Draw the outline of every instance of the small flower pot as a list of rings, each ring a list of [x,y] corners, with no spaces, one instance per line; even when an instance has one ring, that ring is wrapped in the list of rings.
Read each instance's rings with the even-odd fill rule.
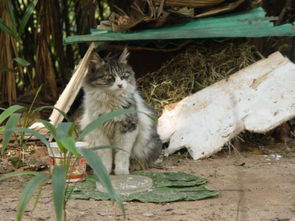
[[[48,148],[49,160],[50,170],[51,174],[55,165],[56,166],[69,165],[66,182],[75,182],[84,181],[86,178],[86,160],[82,157],[78,158],[78,157],[68,155],[64,156],[64,154],[60,152],[60,151],[56,142],[51,142],[49,147]],[[79,150],[88,147],[88,143],[84,142],[76,142],[76,148]]]

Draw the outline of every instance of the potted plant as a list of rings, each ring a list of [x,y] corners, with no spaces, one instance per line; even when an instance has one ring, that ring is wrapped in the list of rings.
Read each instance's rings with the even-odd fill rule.
[[[100,158],[95,154],[94,149],[109,148],[117,148],[110,146],[94,147],[78,150],[76,144],[82,140],[86,135],[105,122],[113,118],[123,114],[133,113],[136,111],[127,109],[125,110],[117,110],[101,116],[90,124],[83,130],[79,133],[76,131],[75,126],[72,122],[65,122],[61,123],[56,127],[49,122],[41,119],[41,123],[48,129],[50,137],[55,140],[56,147],[60,152],[63,159],[64,159],[60,165],[54,165],[52,168],[52,173],[50,174],[39,172],[34,172],[30,171],[24,172],[14,172],[0,176],[0,181],[10,177],[24,175],[34,175],[33,177],[25,186],[19,201],[17,212],[17,220],[21,220],[28,202],[30,201],[34,193],[40,186],[45,184],[50,178],[52,183],[53,199],[55,209],[56,219],[59,221],[66,220],[66,216],[65,209],[67,200],[69,196],[67,189],[69,188],[69,184],[66,183],[66,179],[69,178],[71,162],[71,158],[74,156],[79,158],[84,157],[89,165],[92,169],[96,178],[104,187],[106,189],[112,200],[117,202],[122,210],[122,211],[125,216],[123,204],[118,194],[114,191],[108,174]],[[21,132],[32,135],[36,137],[51,150],[52,146],[51,142],[42,134],[33,130],[26,128],[16,127],[14,128],[10,128],[5,131],[10,132]],[[38,196],[36,200],[38,201]]]
[[[69,153],[64,153],[60,151],[59,144],[56,142],[50,142],[48,148],[47,146],[49,157],[49,162],[50,172],[52,173],[55,166],[59,166],[66,165],[66,168],[68,168],[66,182],[75,182],[84,181],[86,177],[86,161],[84,157],[79,156],[75,156]],[[84,142],[77,142],[76,141],[75,146],[78,151],[83,149],[88,148],[88,143]]]
[[[81,150],[88,148],[88,144],[85,142],[75,140],[78,136],[77,131],[75,135],[75,125],[71,122],[62,122],[55,127],[46,121],[42,120],[43,125],[48,129],[50,136],[50,140],[54,139],[54,142],[50,142],[46,144],[48,150],[50,171],[52,173],[55,166],[64,166],[67,170],[67,177],[66,182],[76,182],[85,180],[86,176],[86,163],[85,159],[81,154]]]

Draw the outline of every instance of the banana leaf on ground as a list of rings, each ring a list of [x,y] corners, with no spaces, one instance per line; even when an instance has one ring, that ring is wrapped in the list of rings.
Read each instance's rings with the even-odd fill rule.
[[[156,203],[160,203],[178,201],[188,201],[199,200],[214,197],[218,195],[220,191],[209,189],[205,184],[207,183],[207,179],[193,175],[181,172],[137,172],[133,175],[147,176],[153,180],[153,186],[151,190],[143,192],[128,194],[130,195],[122,195],[122,200],[127,201],[152,202]],[[96,190],[96,182],[92,176],[89,176],[86,182],[80,184],[75,187],[72,193],[71,198],[76,199],[85,199],[106,200],[110,199],[107,193],[100,192]]]

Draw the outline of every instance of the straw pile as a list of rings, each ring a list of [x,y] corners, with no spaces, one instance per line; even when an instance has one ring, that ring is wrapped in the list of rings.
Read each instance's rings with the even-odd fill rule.
[[[261,58],[260,54],[250,42],[240,41],[234,40],[221,43],[213,42],[206,42],[200,45],[191,45],[183,52],[174,57],[174,58],[163,64],[161,68],[155,72],[146,75],[138,80],[139,87],[143,92],[146,99],[155,109],[159,117],[165,105],[171,104],[179,101],[185,97],[202,89],[218,81],[223,79],[245,67],[255,62]]]

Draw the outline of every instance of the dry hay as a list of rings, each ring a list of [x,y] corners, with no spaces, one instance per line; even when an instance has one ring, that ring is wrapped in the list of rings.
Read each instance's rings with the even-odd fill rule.
[[[197,18],[210,16],[232,11],[236,9],[240,6],[244,9],[250,7],[250,2],[243,0],[233,0],[229,1],[221,0],[165,0],[142,0],[120,1],[109,0],[108,2],[111,12],[108,21],[102,21],[100,25],[100,29],[111,29],[115,32],[124,32],[129,30],[160,27],[164,25],[177,23],[187,19],[184,18]]]
[[[171,104],[179,101],[185,97],[202,89],[218,81],[223,79],[245,67],[246,67],[255,62],[261,58],[260,54],[250,42],[240,41],[231,41],[219,43],[211,41],[200,45],[189,45],[185,51],[177,55],[167,62],[163,64],[161,68],[155,72],[150,73],[139,79],[138,82],[139,86],[148,102],[154,107],[158,115],[160,115],[165,105]]]

